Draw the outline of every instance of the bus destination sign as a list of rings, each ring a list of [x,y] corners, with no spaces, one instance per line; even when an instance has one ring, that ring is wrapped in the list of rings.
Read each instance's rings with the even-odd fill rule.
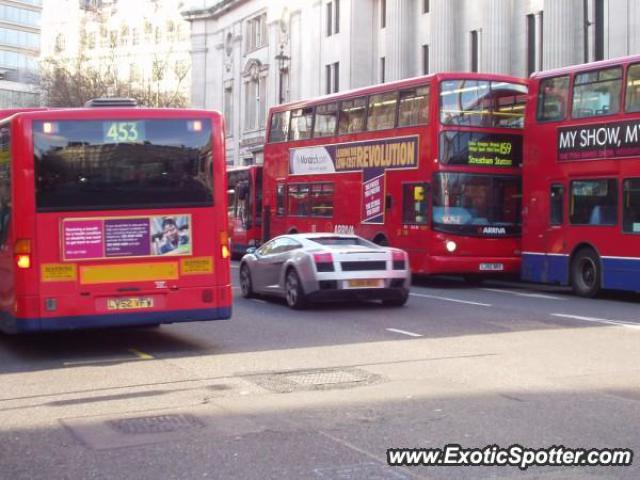
[[[634,157],[640,155],[640,122],[635,121],[601,124],[594,124],[571,127],[559,128],[557,141],[558,161],[597,159],[612,157]]]
[[[523,146],[521,136],[517,135],[485,133],[479,132],[446,131],[440,134],[440,162],[445,165],[484,166],[489,167],[521,167]]]

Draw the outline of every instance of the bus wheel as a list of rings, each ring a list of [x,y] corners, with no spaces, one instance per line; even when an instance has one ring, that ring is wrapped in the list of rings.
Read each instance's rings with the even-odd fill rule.
[[[286,272],[285,283],[286,300],[289,307],[296,310],[303,309],[306,305],[306,297],[303,291],[299,277],[295,269],[291,268]]]
[[[239,275],[240,279],[241,295],[245,298],[250,298],[254,296],[254,292],[253,290],[251,276],[249,268],[246,264],[242,264]]]
[[[599,292],[601,288],[601,269],[600,260],[597,254],[592,249],[583,249],[577,253],[572,262],[571,268],[572,278],[572,286],[575,293],[580,296],[585,297],[595,297]]]
[[[389,243],[387,237],[381,234],[374,237],[373,242],[374,243],[381,246],[389,246]]]

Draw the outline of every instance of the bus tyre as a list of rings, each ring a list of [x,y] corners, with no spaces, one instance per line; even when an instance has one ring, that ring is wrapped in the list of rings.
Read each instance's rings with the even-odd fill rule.
[[[575,293],[580,296],[589,298],[594,297],[598,294],[601,288],[601,268],[599,256],[592,249],[583,249],[577,253],[572,262],[571,270],[572,278],[572,286]]]
[[[306,307],[306,297],[303,291],[299,277],[295,269],[291,268],[286,272],[285,283],[286,302],[290,308],[298,310],[302,309]]]
[[[389,244],[387,237],[383,235],[378,235],[373,239],[373,243],[377,244],[377,245],[386,247],[390,245]]]
[[[246,264],[242,264],[240,270],[239,277],[240,275],[240,283],[241,293],[242,297],[246,298],[250,298],[254,296],[254,293],[252,285],[251,274],[249,268]]]
[[[403,293],[397,297],[383,300],[382,303],[384,306],[395,307],[400,307],[404,306],[407,302],[409,298],[409,294],[408,291]]]

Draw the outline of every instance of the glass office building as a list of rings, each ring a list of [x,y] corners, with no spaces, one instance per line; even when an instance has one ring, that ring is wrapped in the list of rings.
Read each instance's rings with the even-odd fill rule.
[[[34,107],[40,105],[40,95],[38,69],[38,60],[40,53],[40,44],[42,4],[42,0],[0,0],[0,108]]]

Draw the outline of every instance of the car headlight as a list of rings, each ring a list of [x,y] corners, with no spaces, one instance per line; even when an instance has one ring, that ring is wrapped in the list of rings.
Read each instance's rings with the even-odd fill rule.
[[[457,245],[456,242],[449,240],[447,241],[446,242],[446,248],[448,252],[453,253],[457,249]]]

